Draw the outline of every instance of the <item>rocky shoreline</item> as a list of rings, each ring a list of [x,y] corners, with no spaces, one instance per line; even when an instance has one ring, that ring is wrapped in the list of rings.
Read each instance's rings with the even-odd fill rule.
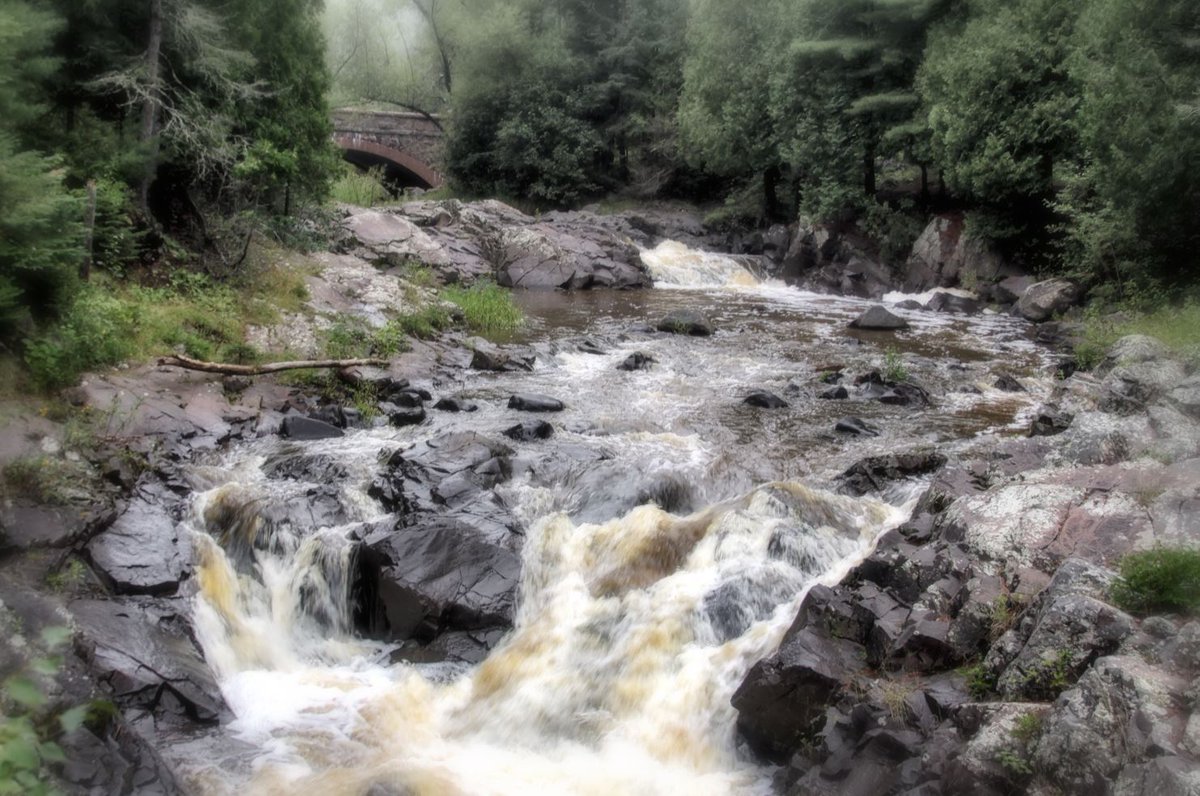
[[[1096,372],[1066,375],[1024,439],[986,441],[968,455],[904,460],[902,454],[861,461],[843,479],[846,494],[873,494],[916,472],[933,479],[909,522],[879,539],[874,551],[839,584],[812,588],[778,652],[754,667],[733,699],[748,752],[780,765],[778,789],[793,794],[1080,793],[1200,792],[1200,622],[1180,617],[1133,618],[1111,604],[1112,569],[1123,553],[1160,544],[1196,544],[1200,531],[1200,375],[1150,339],[1128,338],[1117,344]],[[210,731],[230,716],[189,624],[197,554],[180,525],[187,495],[204,486],[202,474],[187,466],[200,454],[281,432],[299,443],[295,454],[270,463],[273,478],[307,484],[296,499],[252,510],[278,527],[318,527],[339,521],[337,502],[319,486],[336,477],[337,462],[305,454],[302,443],[362,423],[351,411],[271,380],[223,383],[173,368],[148,366],[88,379],[71,399],[106,417],[106,443],[90,464],[101,477],[99,490],[52,506],[21,496],[1,509],[0,620],[14,640],[0,659],[1,671],[14,672],[38,654],[40,630],[66,624],[74,629],[74,644],[50,690],[51,704],[65,708],[100,697],[114,708],[61,740],[71,762],[59,770],[65,787],[82,793],[175,793],[174,765],[185,754],[233,754]],[[361,528],[355,624],[361,634],[397,643],[392,660],[479,662],[512,625],[519,574],[520,525],[495,498],[494,487],[514,476],[513,449],[499,438],[453,433],[388,459],[369,492],[397,517]],[[556,214],[535,221],[499,204],[416,203],[393,213],[353,211],[335,275],[314,277],[313,299],[372,318],[391,300],[398,270],[420,261],[448,283],[492,275],[511,286],[567,289],[640,287],[650,282],[636,249],[666,238],[712,241],[696,222],[680,216]],[[760,267],[797,283],[874,297],[899,286],[915,291],[983,280],[988,298],[1042,321],[1080,298],[1070,283],[1037,286],[937,225],[902,277],[850,252],[848,240],[816,230],[777,231]],[[470,411],[451,391],[436,389],[464,368],[521,370],[529,352],[450,337],[418,346],[387,370],[346,373],[347,380],[372,383],[384,423],[419,422],[429,412]],[[526,409],[554,409],[539,396],[513,396]],[[514,439],[546,433],[532,421],[512,429]],[[980,310],[942,298],[937,312]],[[446,587],[449,571],[472,588]],[[230,528],[236,517],[212,518],[213,527]]]

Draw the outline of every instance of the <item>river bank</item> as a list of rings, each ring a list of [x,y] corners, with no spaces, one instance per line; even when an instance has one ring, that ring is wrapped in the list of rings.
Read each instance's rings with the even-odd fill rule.
[[[620,218],[524,219],[488,203],[352,213],[345,225],[355,238],[309,279],[311,312],[293,313],[254,340],[265,349],[315,342],[322,310],[385,323],[414,260],[458,281],[489,272],[510,283],[574,287],[658,284],[653,290],[518,294],[529,322],[501,347],[454,332],[393,359],[389,369],[345,374],[350,384],[370,384],[371,410],[268,378],[236,383],[151,365],[88,379],[74,398],[105,419],[103,436],[132,451],[90,463],[111,486],[54,507],[18,499],[6,505],[5,607],[29,638],[54,623],[73,623],[76,650],[58,679],[64,706],[101,693],[119,708],[107,721],[69,736],[71,787],[126,792],[296,792],[504,792],[527,789],[661,792],[687,782],[692,790],[867,793],[1056,788],[1081,793],[1117,783],[1128,793],[1165,781],[1193,788],[1195,624],[1181,618],[1138,621],[1108,604],[1113,565],[1129,550],[1196,541],[1197,376],[1151,341],[1124,341],[1094,374],[1070,374],[1069,358],[1036,342],[1037,330],[1012,315],[932,311],[897,295],[887,304],[904,329],[852,330],[848,325],[875,303],[759,282],[778,268],[760,258],[709,257],[660,240],[670,234],[702,244],[700,229]],[[1119,750],[1086,759],[1064,740],[1085,732]],[[43,433],[36,442],[46,455],[73,465],[70,452]],[[1115,720],[1080,706],[1123,705]]]

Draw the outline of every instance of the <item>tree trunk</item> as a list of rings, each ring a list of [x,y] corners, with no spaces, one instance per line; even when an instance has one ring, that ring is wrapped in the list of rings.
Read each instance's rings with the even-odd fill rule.
[[[94,236],[97,196],[97,188],[95,180],[89,180],[86,187],[87,202],[85,212],[85,226],[84,257],[81,269],[81,277],[84,282],[89,280],[93,262]]]
[[[923,208],[929,208],[931,200],[929,186],[928,169],[928,164],[920,163],[921,179],[921,202]]]
[[[869,196],[874,197],[876,193],[876,182],[875,151],[873,146],[869,146],[864,154],[863,164],[864,184],[864,191]]]
[[[260,365],[241,365],[221,363],[215,363],[193,359],[182,355],[175,355],[158,359],[159,365],[168,365],[196,371],[234,375],[252,376],[270,374],[288,370],[307,369],[341,369],[364,366],[386,367],[390,364],[388,360],[371,358],[332,360],[307,360],[271,363]]]
[[[779,206],[777,190],[781,175],[779,167],[776,163],[763,170],[764,212],[769,223],[779,219]]]
[[[150,12],[146,57],[146,97],[143,104],[139,137],[139,142],[148,147],[147,156],[148,160],[138,191],[140,208],[148,221],[150,217],[149,206],[149,191],[157,170],[158,148],[157,137],[161,108],[161,54],[163,35],[163,0],[150,0]]]

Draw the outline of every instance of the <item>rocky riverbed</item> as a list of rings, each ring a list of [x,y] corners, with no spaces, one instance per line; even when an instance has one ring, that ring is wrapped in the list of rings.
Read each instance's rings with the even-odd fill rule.
[[[1150,339],[1126,338],[1093,373],[1074,373],[1070,358],[1039,343],[1035,325],[1078,299],[1070,284],[1033,285],[963,240],[951,222],[932,227],[900,273],[826,230],[776,230],[736,259],[696,251],[722,242],[680,213],[564,214],[532,219],[500,204],[417,203],[389,211],[349,211],[344,242],[310,279],[311,310],[257,333],[259,345],[299,350],[342,312],[379,324],[399,307],[430,300],[403,276],[418,261],[447,283],[492,276],[508,286],[550,289],[516,294],[529,319],[519,335],[498,345],[452,333],[396,359],[390,368],[343,374],[374,397],[369,414],[266,378],[245,383],[148,365],[88,379],[71,397],[100,417],[109,453],[78,463],[105,486],[47,501],[11,494],[3,507],[5,672],[35,657],[42,628],[68,625],[75,641],[49,693],[62,708],[100,697],[115,708],[63,738],[69,762],[55,769],[71,793],[269,793],[748,792],[851,793],[1198,793],[1200,623],[1183,617],[1132,617],[1111,604],[1115,562],[1128,551],[1200,541],[1200,376]],[[72,446],[37,418],[22,420],[27,445],[67,462]],[[957,284],[967,272],[987,290],[911,295]],[[782,279],[850,295],[823,295],[784,285]]]

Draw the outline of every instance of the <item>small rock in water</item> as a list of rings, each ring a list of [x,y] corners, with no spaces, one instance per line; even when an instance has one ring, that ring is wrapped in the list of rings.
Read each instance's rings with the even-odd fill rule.
[[[978,300],[961,296],[951,293],[939,291],[930,300],[926,305],[927,309],[937,312],[973,315],[979,312],[982,305]]]
[[[503,431],[505,436],[518,441],[527,441],[542,440],[550,438],[555,433],[552,425],[544,421],[530,421],[515,425]]]
[[[413,425],[423,422],[426,418],[425,410],[420,407],[402,407],[389,402],[383,402],[378,405],[380,412],[385,415],[392,426],[402,426]]]
[[[1002,374],[993,385],[997,389],[1006,392],[1026,392],[1025,387],[1013,377],[1006,374]]]
[[[641,352],[636,352],[630,355],[617,366],[617,370],[628,371],[633,371],[649,369],[650,365],[657,361],[651,357]]]
[[[891,312],[881,305],[877,305],[870,308],[849,324],[851,328],[870,330],[883,330],[887,331],[905,329],[909,326],[908,322]]]
[[[926,306],[913,299],[907,299],[896,304],[895,306],[900,309],[913,310],[923,310],[927,309]]]
[[[1039,408],[1031,424],[1029,436],[1051,436],[1059,434],[1067,430],[1074,419],[1074,415],[1068,412],[1063,411],[1053,404],[1046,404]]]
[[[711,321],[700,312],[691,310],[681,310],[669,314],[657,324],[657,330],[674,334],[684,334],[692,336],[710,336],[714,333],[715,328]]]
[[[843,377],[843,373],[839,370],[829,370],[820,377],[820,381],[825,384],[834,385],[839,383]]]
[[[858,435],[875,436],[879,436],[879,431],[858,418],[852,417],[848,417],[838,420],[835,426],[835,431],[843,433]]]
[[[420,393],[408,390],[404,390],[388,395],[388,402],[400,407],[409,408],[418,408],[422,406],[424,402]]]
[[[890,405],[909,406],[929,406],[931,402],[927,392],[922,388],[912,383],[896,383],[877,399],[882,403]]]
[[[607,352],[598,344],[594,341],[590,340],[585,340],[577,346],[577,350],[583,353],[595,355],[605,355]]]
[[[512,395],[508,402],[508,408],[522,411],[537,412],[562,412],[565,407],[562,401],[548,396],[533,394]]]
[[[789,406],[788,402],[776,395],[770,392],[762,390],[758,390],[752,392],[743,399],[744,404],[756,407],[768,409],[774,409],[785,408]]]
[[[309,441],[341,437],[344,436],[344,432],[339,428],[323,421],[297,415],[291,415],[284,418],[281,429],[281,435],[295,440]]]
[[[465,401],[461,399],[452,397],[441,398],[434,406],[434,409],[441,411],[452,412],[474,412],[478,410],[478,406],[474,403]]]
[[[849,398],[849,392],[844,386],[838,386],[825,391],[819,394],[818,398],[825,400],[844,400]]]

